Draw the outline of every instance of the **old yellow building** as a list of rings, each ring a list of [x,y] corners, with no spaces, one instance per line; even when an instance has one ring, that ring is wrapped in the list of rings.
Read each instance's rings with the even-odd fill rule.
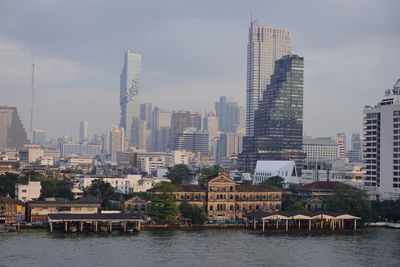
[[[12,223],[21,222],[25,220],[25,204],[21,201],[13,199],[8,196],[6,197],[0,197],[0,224],[3,223],[9,224]]]
[[[281,192],[274,189],[266,185],[236,185],[235,181],[224,174],[220,175],[210,180],[205,186],[199,185],[176,185],[176,192],[174,192],[178,205],[185,200],[191,204],[194,204],[204,208],[209,219],[232,220],[242,218],[243,214],[253,211],[259,211],[272,212],[281,210]]]

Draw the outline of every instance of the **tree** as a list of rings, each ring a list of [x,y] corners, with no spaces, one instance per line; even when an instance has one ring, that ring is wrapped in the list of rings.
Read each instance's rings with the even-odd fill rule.
[[[44,178],[44,176],[41,180],[41,198],[49,198],[56,197],[56,191],[57,185],[56,180],[49,178]]]
[[[304,200],[305,202],[305,200],[303,196],[296,194],[295,194],[288,192],[284,192],[282,195],[282,210],[287,211],[295,212],[298,211],[303,211],[305,208]]]
[[[345,213],[361,217],[363,221],[371,221],[374,217],[374,213],[371,207],[371,203],[368,198],[366,191],[357,189],[347,184],[340,183],[335,186],[334,195],[328,197],[327,202],[327,208],[329,211]]]
[[[163,181],[163,182],[157,184],[154,188],[155,192],[155,196],[153,198],[150,203],[150,210],[149,214],[152,219],[162,224],[174,222],[178,213],[178,209],[176,203],[175,197],[172,193],[177,190],[174,185],[168,182]]]
[[[197,224],[203,224],[207,221],[207,217],[204,212],[204,210],[200,207],[196,205],[193,205],[187,202],[188,201],[184,201],[180,204],[179,209],[181,214],[183,218],[191,219],[192,223]]]
[[[282,190],[283,188],[284,182],[284,178],[283,178],[279,176],[273,176],[269,178],[261,183],[262,184],[270,186],[276,189]]]
[[[0,174],[0,195],[10,195],[10,197],[14,198],[15,196],[15,184],[19,183],[19,175],[11,173]]]
[[[219,165],[213,165],[212,167],[208,167],[202,168],[196,172],[199,174],[200,174],[199,183],[205,184],[207,182],[211,179],[217,176],[219,176],[218,175],[222,169]]]
[[[73,199],[73,194],[71,190],[72,186],[72,182],[68,179],[64,178],[64,179],[57,181],[56,188],[56,197],[61,198]]]
[[[93,180],[90,186],[86,189],[86,193],[90,195],[99,199],[103,199],[103,200],[109,197],[114,193],[114,189],[111,185],[111,184],[100,179],[95,179],[97,180]]]
[[[177,164],[172,167],[166,175],[171,181],[173,184],[181,184],[188,181],[191,175],[190,169],[189,169],[187,165],[183,164]]]

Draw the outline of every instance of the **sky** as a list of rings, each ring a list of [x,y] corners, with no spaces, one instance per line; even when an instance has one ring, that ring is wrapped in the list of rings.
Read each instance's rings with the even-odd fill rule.
[[[80,119],[89,121],[89,134],[101,133],[109,130],[111,124],[118,124],[120,111],[119,102],[119,77],[123,64],[123,52],[129,49],[142,53],[142,70],[140,78],[142,101],[170,110],[184,109],[194,111],[213,110],[215,102],[223,95],[232,96],[244,107],[246,91],[246,49],[250,17],[259,20],[260,25],[286,28],[290,30],[292,53],[305,57],[304,111],[304,134],[314,136],[331,136],[344,131],[350,138],[351,132],[362,132],[362,110],[364,106],[376,104],[384,95],[385,89],[391,88],[400,76],[400,1],[394,0],[349,0],[262,1],[204,0],[200,1],[182,0],[157,1],[151,0],[135,1],[83,0],[0,0],[0,106],[16,106],[26,130],[30,130],[31,82],[31,63],[35,62],[35,83],[36,91],[33,128],[46,130],[48,138],[65,135],[78,137]]]

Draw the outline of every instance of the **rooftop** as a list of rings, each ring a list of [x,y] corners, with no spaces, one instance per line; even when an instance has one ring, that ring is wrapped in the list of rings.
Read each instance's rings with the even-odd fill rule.
[[[319,182],[315,182],[308,184],[306,184],[300,187],[300,189],[306,189],[310,190],[315,189],[334,190],[337,185],[341,183],[340,182],[328,181],[317,181]]]

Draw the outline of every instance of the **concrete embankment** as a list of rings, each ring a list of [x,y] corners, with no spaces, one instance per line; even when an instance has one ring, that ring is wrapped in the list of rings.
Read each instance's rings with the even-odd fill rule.
[[[365,226],[370,227],[384,227],[395,228],[400,229],[400,223],[383,222],[376,222],[374,223],[365,223]]]

